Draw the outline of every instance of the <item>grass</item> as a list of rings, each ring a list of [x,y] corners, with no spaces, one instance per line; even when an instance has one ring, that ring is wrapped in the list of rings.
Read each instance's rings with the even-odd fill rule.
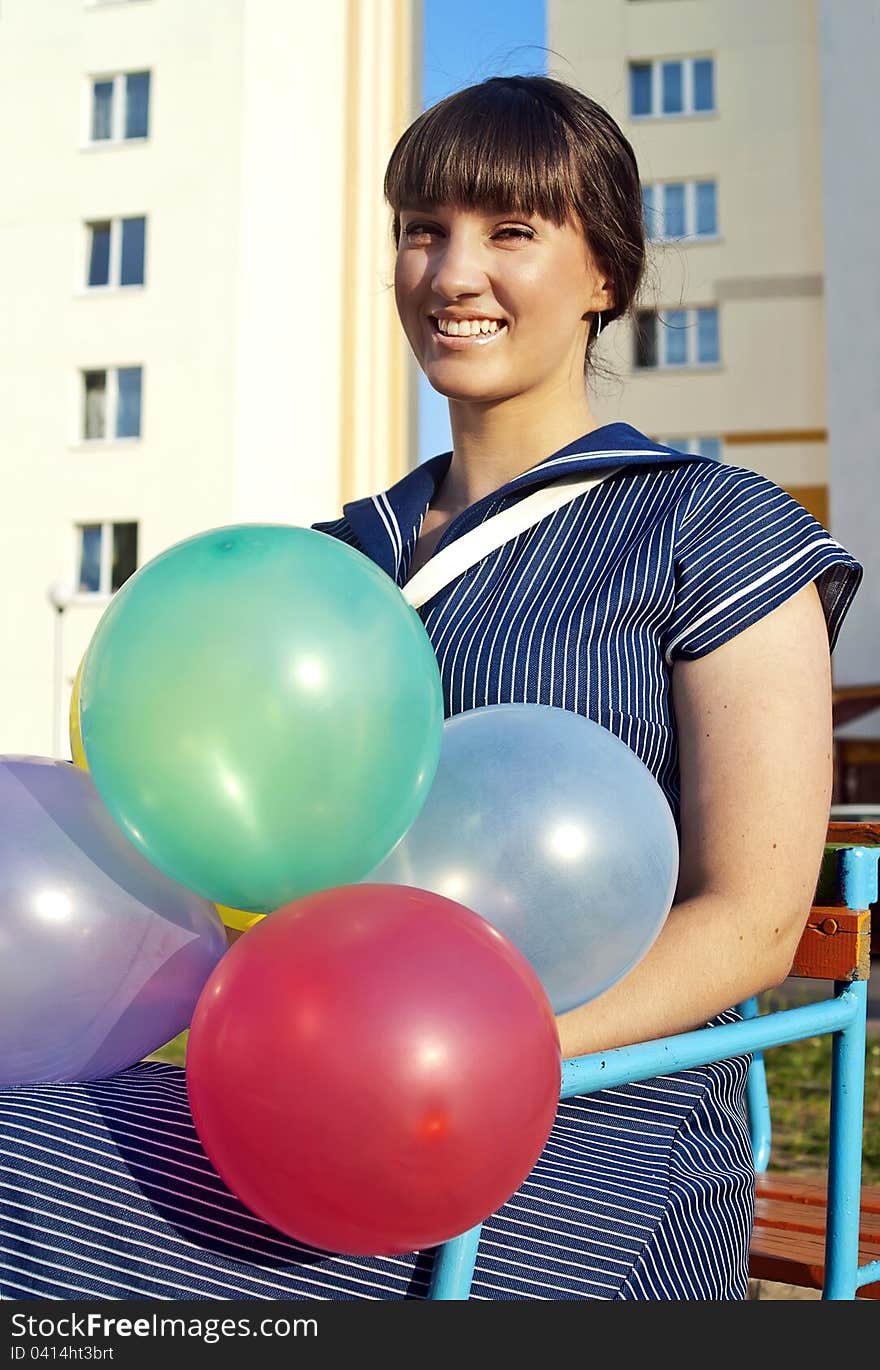
[[[771,1170],[825,1173],[828,1142],[828,1110],[830,1093],[831,1037],[824,1035],[766,1050],[764,1054],[771,1108],[772,1130]],[[865,1184],[880,1184],[880,1037],[868,1038],[866,1065],[864,1127],[863,1135],[863,1179]],[[187,1032],[183,1032],[150,1058],[184,1065]],[[775,1006],[771,995],[762,997],[761,1008],[765,1010]]]
[[[772,1137],[770,1169],[778,1172],[797,1171],[824,1176],[827,1162],[832,1039],[826,1034],[766,1050],[764,1056],[771,1111]],[[880,1038],[873,1036],[867,1040],[863,1140],[863,1184],[880,1184]],[[774,1007],[773,996],[762,996],[761,1009]]]

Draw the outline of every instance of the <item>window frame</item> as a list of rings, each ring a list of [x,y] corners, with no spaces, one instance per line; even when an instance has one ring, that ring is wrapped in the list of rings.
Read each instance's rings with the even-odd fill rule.
[[[629,119],[635,122],[654,120],[710,117],[718,113],[716,70],[716,55],[712,53],[698,53],[683,57],[666,56],[657,58],[629,59],[627,67],[629,98]],[[662,108],[662,71],[664,66],[678,64],[682,66],[682,110],[666,112]],[[645,113],[635,113],[632,107],[632,71],[633,67],[649,67],[651,72],[651,109]],[[709,60],[712,64],[712,89],[713,103],[710,109],[694,109],[694,94],[695,90],[694,63]]]
[[[83,226],[85,238],[83,267],[80,278],[81,282],[80,292],[90,296],[117,291],[126,292],[146,289],[148,216],[145,212],[84,220]],[[121,280],[123,235],[123,222],[141,219],[144,224],[143,278],[140,282],[123,284]],[[90,285],[88,280],[91,261],[92,235],[95,227],[109,222],[110,227],[110,239],[107,284]]]
[[[144,366],[142,362],[116,364],[112,366],[91,365],[79,367],[79,418],[78,437],[75,446],[90,449],[112,445],[140,443],[143,439],[144,419]],[[140,373],[139,429],[136,435],[119,436],[116,432],[119,418],[119,371],[137,369]],[[86,436],[87,420],[87,395],[86,378],[87,374],[104,372],[105,378],[105,435],[101,437],[90,437]]]
[[[140,563],[140,520],[134,518],[78,521],[74,523],[74,599],[93,604],[97,600],[110,600],[118,591],[112,590],[112,579],[115,530],[127,525],[135,525],[135,565],[130,575],[136,574]],[[86,529],[96,527],[101,529],[99,560],[99,588],[95,590],[81,588],[81,576],[84,534]],[[127,576],[118,588],[122,587],[131,576]]]
[[[658,233],[648,231],[648,213],[643,212],[643,216],[647,240],[652,243],[664,243],[675,242],[698,243],[717,242],[722,238],[719,230],[718,185],[717,178],[702,176],[690,179],[660,180],[642,183],[643,211],[645,192],[649,191],[654,202],[650,212],[656,223],[658,217],[663,231]],[[681,235],[670,235],[665,232],[665,192],[667,186],[682,186],[684,190],[684,211],[685,233]],[[697,233],[697,188],[702,185],[713,185],[715,192],[715,230],[711,233]],[[663,209],[658,209],[656,203],[659,191],[662,195]]]
[[[144,145],[150,141],[152,133],[154,81],[152,68],[138,68],[131,70],[90,73],[86,78],[85,117],[84,135],[81,144],[84,149],[96,149],[129,145]],[[126,110],[127,104],[125,83],[128,77],[144,74],[149,80],[147,133],[125,137]],[[113,86],[111,113],[111,136],[104,139],[93,139],[92,134],[94,103],[94,89],[97,84],[111,82]]]
[[[684,371],[698,371],[717,370],[723,366],[719,304],[673,306],[638,312],[635,319],[635,333],[633,339],[631,374],[642,375],[660,372],[680,373]],[[710,361],[700,361],[698,355],[699,313],[713,310],[717,320],[718,356]],[[669,362],[667,342],[669,331],[665,326],[668,314],[684,313],[688,318],[684,328],[686,355],[684,362]],[[655,319],[658,331],[655,336],[657,360],[654,365],[638,365],[636,359],[638,348],[638,331],[641,326],[641,319],[647,315]]]

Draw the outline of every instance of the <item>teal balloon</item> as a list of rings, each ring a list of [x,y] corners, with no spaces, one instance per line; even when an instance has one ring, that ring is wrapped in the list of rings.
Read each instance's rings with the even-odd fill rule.
[[[412,824],[427,796],[438,764],[443,732],[442,689],[434,651],[420,619],[385,573],[356,549],[317,531],[293,526],[244,524],[215,529],[178,543],[146,564],[119,589],[99,622],[82,663],[80,721],[84,754],[98,793],[116,822],[152,864],[180,884],[215,902],[263,914],[307,893],[357,881],[386,855]]]

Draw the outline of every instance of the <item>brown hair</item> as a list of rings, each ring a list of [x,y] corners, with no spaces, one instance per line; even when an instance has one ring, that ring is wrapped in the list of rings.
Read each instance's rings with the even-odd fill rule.
[[[496,212],[536,213],[560,227],[571,214],[582,226],[591,251],[612,284],[614,306],[603,314],[603,325],[627,313],[637,293],[645,265],[645,245],[639,172],[633,149],[612,117],[597,103],[575,88],[547,76],[493,77],[453,93],[421,114],[404,132],[391,154],[384,180],[384,196],[393,211],[393,244],[399,246],[401,206],[415,203],[450,204]],[[597,324],[592,320],[585,359],[586,371]]]

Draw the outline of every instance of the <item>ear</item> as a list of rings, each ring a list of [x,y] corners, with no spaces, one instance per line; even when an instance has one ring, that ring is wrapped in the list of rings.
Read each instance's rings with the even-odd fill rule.
[[[598,274],[594,282],[593,292],[587,303],[583,316],[584,320],[591,318],[596,312],[606,313],[615,307],[615,293],[612,280],[606,264],[598,263]]]
[[[604,313],[613,309],[616,303],[612,275],[607,262],[601,261],[597,264],[599,274],[596,281],[592,303],[592,309]]]

